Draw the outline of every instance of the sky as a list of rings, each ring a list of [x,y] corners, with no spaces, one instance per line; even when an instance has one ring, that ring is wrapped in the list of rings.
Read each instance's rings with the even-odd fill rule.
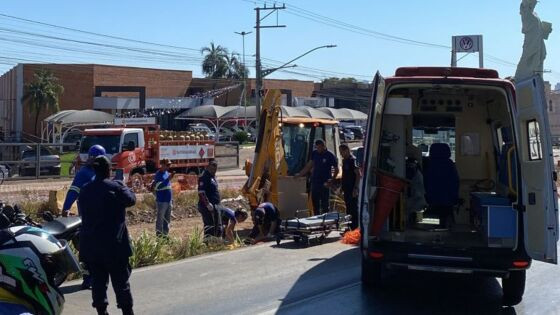
[[[273,14],[263,21],[263,25],[276,25],[277,21],[286,28],[261,29],[261,53],[265,66],[275,67],[317,46],[336,44],[336,48],[317,50],[295,62],[299,66],[271,74],[269,78],[289,78],[318,81],[325,77],[355,77],[360,80],[371,81],[376,71],[390,77],[399,66],[449,66],[451,58],[451,36],[480,34],[484,36],[485,67],[497,69],[502,77],[513,75],[522,51],[523,37],[519,12],[519,0],[473,0],[463,1],[441,0],[354,0],[350,1],[318,0],[288,0],[285,9]],[[195,77],[203,76],[200,65],[202,56],[199,50],[211,42],[227,47],[231,51],[242,53],[242,37],[233,32],[254,31],[245,37],[245,51],[247,64],[254,76],[255,32],[255,6],[264,6],[264,1],[248,0],[123,0],[117,1],[103,0],[89,1],[59,0],[55,1],[28,0],[24,1],[2,1],[0,9],[0,72],[6,71],[16,63],[36,61],[44,62],[93,63],[192,70]],[[548,57],[545,62],[545,79],[555,84],[560,81],[560,0],[540,0],[536,10],[542,20],[552,22],[554,30],[547,42]],[[111,38],[18,20],[5,15],[101,34],[115,36]],[[459,61],[458,66],[478,66],[478,54],[469,54]],[[168,45],[160,46],[114,38],[115,37]],[[431,44],[410,44],[410,40]]]

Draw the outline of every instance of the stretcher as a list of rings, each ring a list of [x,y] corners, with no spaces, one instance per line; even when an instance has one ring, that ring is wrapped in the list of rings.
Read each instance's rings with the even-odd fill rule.
[[[349,226],[351,222],[351,216],[342,213],[334,212],[330,212],[325,214],[302,218],[298,218],[283,220],[280,225],[280,232],[276,234],[276,241],[278,245],[282,239],[293,239],[294,242],[309,245],[311,240],[316,239],[320,244],[332,231],[338,231],[342,234],[349,230]]]

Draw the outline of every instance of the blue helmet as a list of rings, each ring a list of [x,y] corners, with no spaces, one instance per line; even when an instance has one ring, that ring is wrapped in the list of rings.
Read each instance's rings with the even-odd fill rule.
[[[90,147],[88,151],[88,156],[94,158],[101,155],[105,155],[106,153],[106,151],[103,146],[99,145],[94,145]]]

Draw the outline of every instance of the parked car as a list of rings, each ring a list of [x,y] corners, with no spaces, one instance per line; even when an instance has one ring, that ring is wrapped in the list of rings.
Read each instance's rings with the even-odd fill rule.
[[[45,147],[40,147],[40,156],[39,160],[40,174],[53,175],[60,175],[61,163],[59,155],[53,153],[50,149]],[[24,150],[21,154],[21,160],[25,163],[20,164],[19,169],[19,176],[34,176],[36,173],[36,165],[37,159],[36,155],[37,153],[35,148]]]
[[[75,151],[79,149],[80,142],[82,137],[82,132],[78,130],[73,130],[66,135],[63,140],[64,143],[69,143],[74,144],[76,145],[63,146],[63,150],[66,151]]]
[[[354,134],[354,140],[363,139],[364,139],[364,131],[362,127],[360,126],[345,126],[344,129],[347,129],[353,132]]]
[[[0,184],[2,184],[4,180],[8,178],[10,174],[10,168],[8,165],[0,164]]]
[[[347,141],[354,140],[354,134],[351,130],[344,128],[340,128],[339,131],[340,135],[340,139],[344,141]]]

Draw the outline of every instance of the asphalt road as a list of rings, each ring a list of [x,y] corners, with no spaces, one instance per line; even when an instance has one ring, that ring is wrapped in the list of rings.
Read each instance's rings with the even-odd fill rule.
[[[536,262],[528,273],[527,287],[523,302],[515,307],[505,308],[501,306],[501,289],[499,280],[492,278],[474,278],[466,276],[453,276],[425,273],[407,273],[390,275],[383,290],[372,291],[363,289],[359,281],[360,269],[359,253],[357,248],[342,244],[333,238],[328,243],[306,248],[298,247],[287,241],[278,246],[271,244],[256,246],[233,251],[192,258],[174,263],[134,270],[131,281],[137,314],[377,314],[560,314],[560,267]],[[92,314],[90,291],[76,291],[80,282],[69,282],[63,289],[66,294],[65,314]],[[114,295],[110,292],[110,314],[121,314],[115,307]]]

